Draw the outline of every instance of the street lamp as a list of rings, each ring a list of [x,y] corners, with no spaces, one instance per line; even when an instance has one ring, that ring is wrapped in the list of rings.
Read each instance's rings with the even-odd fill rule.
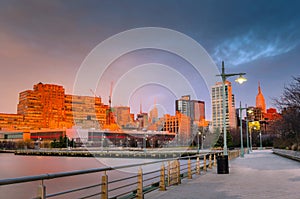
[[[259,135],[260,139],[260,150],[262,150],[262,138],[261,125],[260,127],[260,131]]]
[[[246,81],[248,80],[242,76],[246,74],[247,73],[238,73],[226,74],[225,72],[224,61],[222,61],[222,73],[216,76],[220,76],[222,79],[222,98],[223,118],[223,132],[224,140],[223,155],[228,155],[227,150],[227,142],[226,125],[226,106],[225,102],[226,98],[225,93],[225,87],[226,79],[227,77],[236,76],[240,76],[235,81],[241,84]]]
[[[244,157],[244,153],[243,140],[242,124],[242,110],[246,110],[248,108],[242,108],[241,101],[240,104],[239,112],[240,122],[240,129],[241,145],[241,151],[240,156],[243,157]],[[248,148],[248,141],[247,143],[247,150]],[[246,123],[247,125],[247,120]]]
[[[199,153],[199,152],[200,148],[199,150],[200,146],[199,141],[200,143],[199,138],[201,134],[201,132],[199,130],[197,134],[198,135],[197,139],[198,137],[197,141],[198,139],[197,148],[197,153]]]
[[[249,123],[248,118],[249,116],[251,121],[252,119],[253,110],[249,108],[247,110],[246,120],[246,124],[247,140],[247,154],[249,154],[250,150],[252,153],[252,144],[251,142],[251,147],[249,150],[249,133],[248,135],[249,129]],[[251,135],[251,128],[250,130],[250,137]]]
[[[262,124],[264,124],[265,130],[266,132],[266,124],[267,124],[266,120],[261,120],[259,121],[260,125],[260,134],[259,132],[260,140],[260,150],[264,149],[262,147],[262,129],[261,131],[262,127]]]
[[[255,131],[258,130],[259,126],[258,127],[259,123],[258,121],[252,121],[250,122],[249,123],[250,137],[250,150],[252,153],[252,131],[255,130]]]

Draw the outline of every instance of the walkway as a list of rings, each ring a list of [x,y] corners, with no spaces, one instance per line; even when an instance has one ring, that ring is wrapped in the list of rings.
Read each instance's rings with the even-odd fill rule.
[[[230,161],[230,174],[217,174],[216,168],[205,173],[202,172],[201,176],[194,175],[192,180],[183,180],[181,185],[179,186],[168,187],[168,190],[164,192],[160,191],[155,191],[145,195],[145,199],[164,198],[169,199],[180,198],[188,198],[221,199],[250,199],[265,198],[280,199],[284,198],[295,199],[300,199],[300,162],[288,159],[272,154],[272,151],[268,150],[256,151],[250,154],[245,154],[245,158],[237,158]]]

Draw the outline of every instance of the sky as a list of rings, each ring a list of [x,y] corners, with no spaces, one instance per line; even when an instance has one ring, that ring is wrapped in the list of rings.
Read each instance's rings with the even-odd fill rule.
[[[100,63],[119,46],[111,45],[103,50],[104,45],[120,38],[123,32],[150,27],[158,28],[150,34],[161,36],[160,28],[170,31],[170,38],[152,41],[154,46],[160,45],[166,48],[151,49],[147,48],[128,49],[137,40],[148,39],[145,35],[136,31],[130,31],[136,33],[135,38],[127,41],[123,39],[126,44],[127,52],[115,56],[114,60],[107,65],[99,66],[97,73],[90,72],[85,77],[87,82],[101,70],[104,71],[92,85],[86,85],[86,91],[83,95],[93,95],[90,89],[103,98],[103,102],[107,104],[111,84],[113,96],[113,106],[130,105],[134,113],[138,112],[142,103],[142,111],[149,111],[155,102],[163,113],[174,114],[174,101],[179,95],[189,94],[198,100],[204,100],[206,104],[206,115],[210,120],[209,84],[201,72],[206,66],[200,67],[200,75],[191,61],[181,54],[166,50],[174,46],[184,40],[189,45],[190,38],[201,46],[208,56],[201,57],[205,61],[211,60],[213,64],[208,66],[221,69],[221,60],[225,62],[226,73],[236,73],[245,72],[248,80],[245,84],[239,85],[234,82],[234,76],[229,79],[232,83],[237,104],[241,101],[243,105],[254,106],[259,81],[266,100],[267,108],[274,107],[272,99],[280,96],[285,86],[292,82],[292,76],[299,76],[300,50],[300,2],[296,0],[200,0],[194,1],[166,0],[162,1],[156,0],[151,1],[131,0],[74,0],[70,1],[64,0],[0,0],[0,88],[2,92],[0,100],[0,113],[16,113],[18,98],[18,94],[22,91],[32,89],[34,84],[41,82],[63,85],[68,94],[76,93],[78,81],[84,72],[83,68],[95,55]],[[188,48],[182,47],[183,55]],[[103,48],[99,52],[97,48]],[[193,53],[191,49],[189,55]]]

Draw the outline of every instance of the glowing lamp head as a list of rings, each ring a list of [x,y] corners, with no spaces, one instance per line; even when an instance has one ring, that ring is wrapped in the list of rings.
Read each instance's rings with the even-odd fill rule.
[[[239,83],[239,84],[243,84],[242,83],[247,81],[247,79],[241,75],[235,80],[235,81]]]

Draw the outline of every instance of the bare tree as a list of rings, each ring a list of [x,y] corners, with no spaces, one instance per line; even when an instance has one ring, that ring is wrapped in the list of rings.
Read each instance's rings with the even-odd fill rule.
[[[300,128],[300,76],[298,77],[293,77],[293,82],[284,88],[283,94],[279,98],[273,99],[276,105],[282,113],[282,117],[273,124],[273,128],[279,135],[281,140],[285,143],[286,147],[290,147],[294,145],[294,149],[299,150],[299,144],[300,136],[299,138],[300,132],[299,134]]]

